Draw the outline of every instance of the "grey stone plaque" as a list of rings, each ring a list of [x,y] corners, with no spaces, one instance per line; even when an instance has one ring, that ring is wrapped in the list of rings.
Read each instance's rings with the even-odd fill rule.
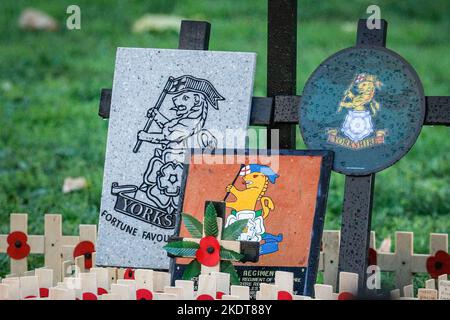
[[[252,53],[153,49],[119,48],[117,52],[111,106],[104,172],[96,261],[97,266],[110,266],[140,268],[169,269],[169,260],[163,248],[169,236],[175,233],[177,221],[176,209],[178,205],[183,169],[183,161],[190,148],[210,149],[219,148],[245,148],[245,139],[249,121],[256,56]]]

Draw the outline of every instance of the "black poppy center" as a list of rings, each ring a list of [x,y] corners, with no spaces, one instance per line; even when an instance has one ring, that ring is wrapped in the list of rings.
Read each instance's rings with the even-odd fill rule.
[[[128,275],[130,278],[133,277],[133,271],[130,270],[128,273]]]
[[[207,248],[207,252],[210,254],[214,253],[215,250],[214,247],[210,246]]]
[[[443,263],[439,261],[435,262],[435,269],[439,270],[442,269],[443,265]]]
[[[92,254],[90,253],[85,253],[84,255],[85,259],[91,259],[92,258]]]
[[[16,248],[21,248],[22,246],[22,242],[19,240],[15,241],[15,244],[14,244]]]

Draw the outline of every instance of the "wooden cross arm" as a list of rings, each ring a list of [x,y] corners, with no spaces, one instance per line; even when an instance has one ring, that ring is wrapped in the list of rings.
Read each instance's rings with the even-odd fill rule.
[[[450,96],[426,96],[426,112],[424,124],[427,125],[439,125],[450,126]]]
[[[426,112],[424,121],[424,125],[435,125],[450,126],[450,96],[425,96],[426,106]],[[281,96],[275,96],[273,107],[274,109],[273,118],[273,122],[280,124],[299,124],[298,110],[301,100],[301,96],[293,95]],[[261,101],[256,105],[254,104],[255,98],[253,98],[252,109],[252,114],[257,113],[259,105],[261,105]],[[258,125],[255,123],[250,123],[253,125]],[[270,98],[260,98],[263,99],[272,99]]]
[[[259,259],[260,243],[255,241],[240,241],[240,252],[244,257],[239,261],[244,263],[247,262],[253,262],[255,263],[259,261]]]
[[[274,110],[273,117],[273,123],[298,124],[299,120],[298,113],[298,107],[302,96],[294,95],[287,96],[263,97],[252,97],[252,103],[250,121],[250,125],[271,125],[272,108]],[[426,96],[426,113],[424,125],[439,125],[450,126],[450,96]],[[111,94],[111,89],[102,89],[101,94],[98,115],[104,119],[108,119],[110,114]]]
[[[223,248],[237,252],[238,252],[244,256],[238,262],[259,262],[259,249],[260,245],[259,242],[253,241],[240,241],[220,240],[220,244]],[[194,242],[199,243],[201,239],[199,238],[186,238],[175,236],[173,236],[168,238],[168,243],[180,241],[190,241]],[[171,258],[176,258],[178,257],[168,253],[166,254]],[[187,258],[195,258],[194,254],[191,256],[184,256]],[[221,260],[226,260],[225,258]]]
[[[221,246],[227,249],[232,250],[239,253],[244,256],[238,261],[245,263],[246,262],[258,262],[259,260],[260,243],[256,241],[239,241],[221,240],[220,242]]]

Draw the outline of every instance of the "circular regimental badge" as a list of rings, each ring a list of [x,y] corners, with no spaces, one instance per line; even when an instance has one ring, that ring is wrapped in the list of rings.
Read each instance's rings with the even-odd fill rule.
[[[329,58],[318,67],[306,83],[300,105],[300,127],[303,138],[308,148],[331,150],[335,153],[333,169],[344,174],[353,175],[364,175],[380,171],[392,165],[407,153],[417,139],[424,121],[425,111],[425,99],[421,82],[413,68],[399,55],[385,48],[369,46],[359,46],[342,50]]]

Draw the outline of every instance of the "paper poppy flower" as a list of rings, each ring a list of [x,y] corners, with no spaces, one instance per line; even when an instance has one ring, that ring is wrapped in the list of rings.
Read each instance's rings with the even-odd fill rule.
[[[446,252],[442,250],[438,250],[434,256],[432,256],[428,257],[426,264],[427,271],[432,278],[436,278],[439,276],[443,274],[450,274],[450,255]]]
[[[109,293],[108,292],[107,290],[101,287],[98,287],[97,290],[97,295],[99,296],[105,294]]]
[[[128,279],[133,280],[135,279],[134,270],[131,268],[127,268],[124,273],[124,279]]]
[[[369,248],[368,257],[368,266],[377,265],[377,253],[375,249],[371,248]]]
[[[45,298],[49,297],[49,289],[47,288],[40,288],[39,290],[39,294],[40,298]]]
[[[84,292],[82,295],[82,300],[98,300],[97,296],[94,294],[90,292]]]
[[[14,231],[8,235],[7,240],[8,246],[7,251],[7,255],[8,253],[9,257],[15,260],[19,260],[24,258],[28,256],[30,252],[30,247],[27,243],[28,237],[27,239],[27,235],[23,232],[19,231]]]
[[[220,245],[218,241],[215,237],[211,236],[206,236],[200,240],[199,248],[196,252],[196,259],[203,265],[210,267],[216,266],[220,260]]]
[[[90,269],[92,266],[92,253],[95,252],[95,245],[90,241],[83,241],[79,243],[78,243],[75,248],[73,252],[73,257],[74,259],[79,256],[84,256],[84,265],[86,269]]]
[[[195,299],[198,300],[214,300],[214,298],[210,295],[206,294],[202,294],[200,295]]]
[[[338,296],[338,300],[355,300],[355,296],[352,293],[348,292],[341,292]]]
[[[277,299],[280,300],[293,300],[293,298],[291,294],[289,292],[285,291],[278,291]]]
[[[152,292],[146,289],[138,289],[136,292],[136,299],[139,300],[153,300],[153,296]]]
[[[226,293],[219,291],[217,292],[216,293],[216,298],[217,300],[221,300],[223,295]]]

